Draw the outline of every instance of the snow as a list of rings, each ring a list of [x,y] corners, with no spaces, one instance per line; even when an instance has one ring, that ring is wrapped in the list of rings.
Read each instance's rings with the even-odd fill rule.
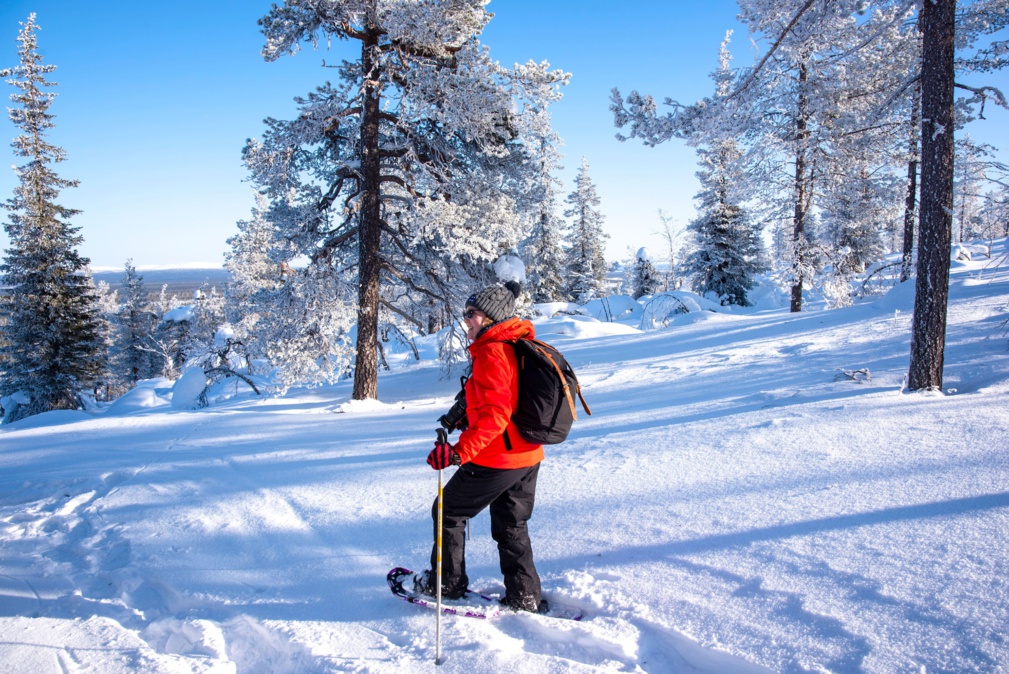
[[[515,281],[523,285],[526,281],[526,271],[524,263],[517,255],[507,254],[499,257],[493,264],[496,276],[502,282]]]
[[[208,381],[203,369],[198,366],[185,371],[172,387],[171,405],[173,408],[185,410],[198,408],[199,404],[199,397],[206,387]]]
[[[753,310],[678,314],[663,329],[641,332],[636,325],[568,315],[536,319],[539,334],[558,345],[576,368],[593,415],[580,417],[567,443],[548,448],[530,527],[546,596],[582,607],[588,616],[580,623],[511,614],[489,621],[447,617],[442,622],[443,672],[603,672],[998,672],[1009,666],[1009,423],[1009,360],[1004,323],[1009,294],[1005,241],[998,241],[993,259],[977,254],[952,269],[944,394],[904,392],[913,293],[908,282],[881,298],[832,311]],[[350,402],[351,382],[260,398],[243,386],[229,399],[198,411],[178,409],[171,382],[153,381],[96,412],[51,412],[0,428],[0,661],[5,672],[433,672],[435,614],[391,597],[383,577],[392,566],[422,567],[429,551],[436,476],[425,464],[438,418],[451,404],[459,382],[428,359],[381,374],[381,401]],[[493,594],[503,591],[486,513],[473,520],[467,559],[473,586]],[[855,381],[837,374],[865,369],[870,375]]]
[[[183,305],[166,312],[163,317],[163,322],[190,322],[194,319],[196,308],[194,305]]]

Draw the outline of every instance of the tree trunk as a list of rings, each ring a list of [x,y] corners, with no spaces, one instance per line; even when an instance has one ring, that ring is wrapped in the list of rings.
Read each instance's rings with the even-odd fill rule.
[[[352,396],[354,400],[377,398],[378,356],[377,352],[380,272],[379,258],[381,234],[381,204],[380,200],[381,172],[379,145],[380,103],[379,66],[377,49],[379,34],[372,24],[367,37],[362,43],[363,101],[361,132],[361,150],[362,202],[359,225],[359,290],[356,361]]]
[[[794,258],[793,267],[793,284],[791,290],[790,312],[800,312],[802,308],[803,277],[805,265],[805,231],[807,203],[806,156],[809,133],[807,125],[808,105],[805,89],[807,78],[807,66],[802,62],[799,66],[799,89],[798,108],[796,118],[796,150],[794,188],[793,249]]]
[[[917,184],[918,159],[920,128],[920,116],[921,94],[919,85],[915,90],[915,95],[912,107],[909,143],[909,155],[907,179],[907,192],[905,205],[903,239],[902,262],[900,276],[900,282],[905,282],[910,278],[913,267],[913,252],[915,235]]]
[[[954,118],[954,50],[955,0],[932,0],[923,3],[922,12],[923,32],[922,81],[922,133],[920,234],[908,384],[910,390],[941,390],[946,326],[953,200]]]

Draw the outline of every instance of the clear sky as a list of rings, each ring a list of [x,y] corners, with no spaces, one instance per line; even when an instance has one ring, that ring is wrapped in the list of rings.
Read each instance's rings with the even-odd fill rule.
[[[202,263],[220,265],[237,220],[248,218],[254,198],[239,154],[247,138],[261,136],[264,117],[289,118],[295,113],[294,97],[306,94],[328,77],[321,61],[354,56],[348,43],[335,43],[334,52],[306,50],[267,64],[259,54],[264,40],[255,21],[269,10],[271,0],[180,0],[170,3],[111,0],[4,0],[0,5],[0,68],[17,65],[17,33],[30,12],[37,14],[39,48],[45,62],[56,66],[55,124],[48,139],[65,150],[69,159],[57,168],[63,178],[80,180],[80,187],[62,192],[60,204],[84,211],[74,219],[85,239],[80,251],[98,268],[121,268],[128,257],[139,267]],[[494,0],[488,8],[496,14],[481,39],[502,64],[542,59],[573,74],[563,100],[553,107],[554,126],[565,142],[562,196],[572,189],[571,178],[584,155],[600,196],[610,238],[607,257],[618,260],[645,245],[660,253],[658,209],[663,209],[683,225],[693,217],[693,195],[697,191],[695,153],[676,140],[655,148],[616,141],[608,100],[612,87],[691,102],[711,92],[708,74],[716,67],[718,47],[727,29],[736,29],[732,48],[738,65],[751,61],[748,37],[735,20],[735,1],[630,0]],[[16,181],[8,166],[18,162],[7,144],[18,132],[5,115],[0,120],[0,199],[8,198]],[[1009,113],[989,107],[989,121],[971,135],[1009,150]],[[1009,91],[1009,74],[1001,73],[994,81]],[[4,100],[15,89],[3,84]]]

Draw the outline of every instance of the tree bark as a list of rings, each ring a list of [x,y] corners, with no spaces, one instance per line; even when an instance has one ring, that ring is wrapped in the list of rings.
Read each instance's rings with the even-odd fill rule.
[[[954,54],[955,0],[930,0],[922,4],[923,41],[922,64],[922,135],[920,233],[908,383],[909,390],[941,390],[947,313],[953,198],[954,120]]]
[[[913,252],[915,235],[917,184],[918,159],[920,128],[920,117],[921,91],[920,85],[915,88],[915,96],[913,101],[910,125],[909,154],[907,180],[907,192],[905,205],[903,239],[902,262],[900,276],[900,282],[905,282],[910,278],[913,267]]]
[[[800,63],[798,81],[799,93],[796,120],[796,148],[794,190],[793,243],[794,260],[793,265],[793,284],[791,290],[790,312],[798,312],[802,310],[803,275],[805,264],[805,231],[807,203],[806,156],[809,133],[807,121],[808,113],[808,104],[805,87],[808,76],[805,63]]]
[[[361,162],[362,204],[358,231],[359,243],[359,291],[356,354],[353,391],[352,396],[354,400],[377,398],[378,358],[378,320],[379,308],[381,220],[381,161],[379,140],[380,111],[379,56],[378,52],[379,32],[371,21],[362,40],[363,104],[361,130]]]

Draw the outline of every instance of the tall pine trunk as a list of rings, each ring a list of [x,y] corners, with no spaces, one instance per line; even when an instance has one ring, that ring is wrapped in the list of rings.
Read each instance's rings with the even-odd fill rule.
[[[791,291],[790,312],[798,312],[802,310],[803,277],[806,259],[805,230],[808,196],[807,192],[806,163],[807,142],[809,137],[808,124],[808,102],[805,90],[807,78],[807,68],[805,63],[799,63],[799,94],[796,121],[796,147],[794,191],[793,240],[793,253],[795,257],[793,264],[794,277]]]
[[[922,69],[922,135],[920,233],[908,386],[912,390],[942,390],[942,380],[947,312],[953,199],[954,123],[954,60],[955,0],[930,0],[922,4],[923,42]]]
[[[920,114],[921,94],[919,85],[915,90],[910,122],[909,151],[907,182],[907,192],[905,204],[902,259],[900,278],[901,283],[909,280],[913,266],[913,253],[915,234],[917,185],[918,157],[920,130]]]
[[[361,147],[362,204],[358,231],[359,243],[359,293],[356,354],[352,399],[377,398],[378,355],[377,351],[380,273],[381,210],[380,191],[381,187],[380,126],[380,88],[376,69],[380,67],[378,50],[379,32],[371,21],[366,39],[362,42],[362,67],[364,76],[362,122],[360,131]]]

